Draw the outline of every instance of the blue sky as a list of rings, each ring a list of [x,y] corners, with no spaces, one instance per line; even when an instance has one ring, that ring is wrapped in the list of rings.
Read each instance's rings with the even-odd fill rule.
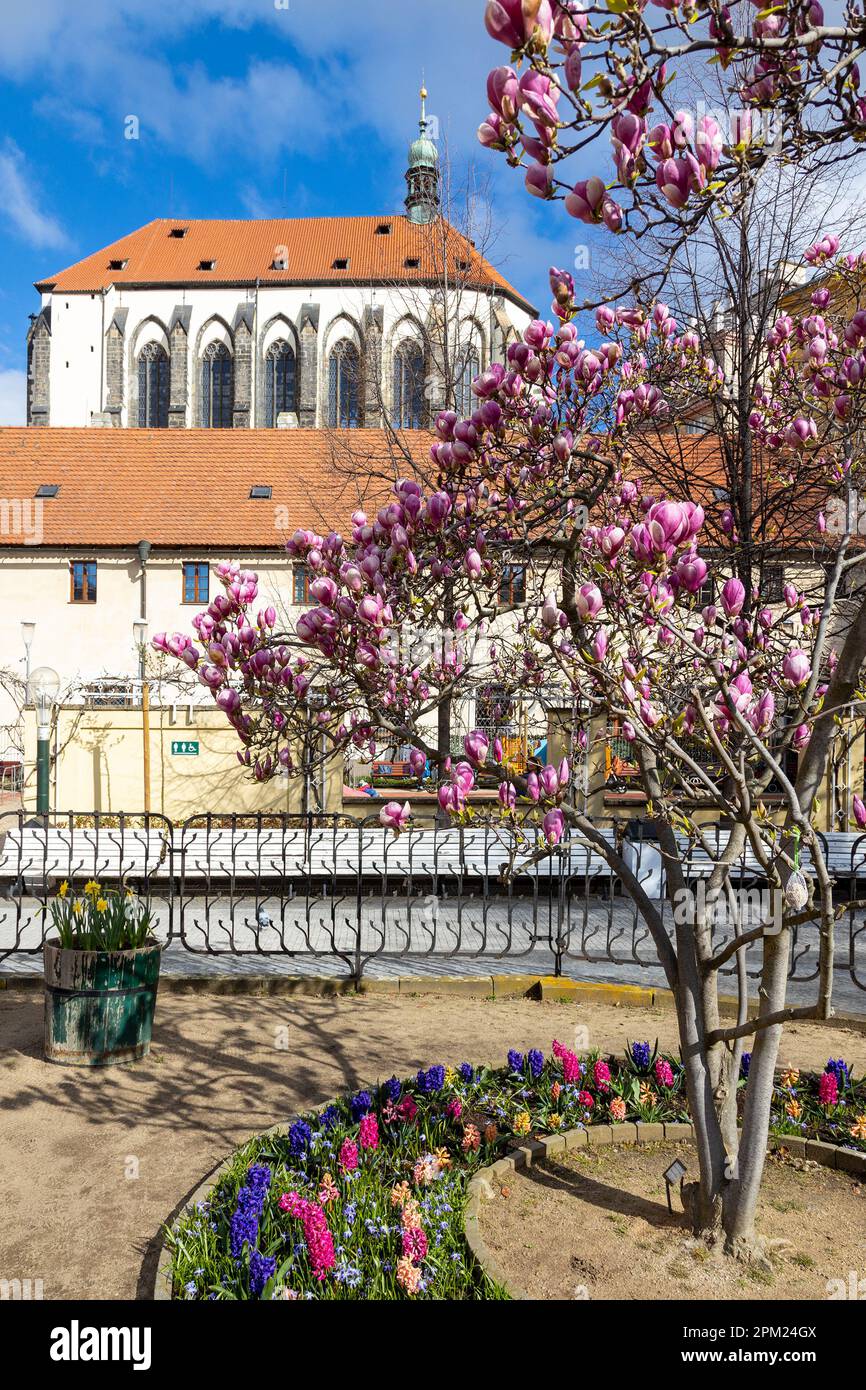
[[[157,216],[226,217],[379,213],[402,207],[407,144],[416,132],[421,71],[431,94],[429,104],[457,174],[471,161],[490,184],[498,232],[491,258],[523,293],[547,311],[549,264],[571,266],[584,230],[557,205],[543,205],[525,195],[521,177],[476,143],[475,130],[487,111],[485,88],[487,70],[509,56],[483,30],[483,0],[94,0],[50,0],[16,5],[4,0],[0,91],[0,425],[24,420],[24,342],[28,315],[39,303],[31,284]],[[139,139],[125,139],[128,116],[138,117]]]

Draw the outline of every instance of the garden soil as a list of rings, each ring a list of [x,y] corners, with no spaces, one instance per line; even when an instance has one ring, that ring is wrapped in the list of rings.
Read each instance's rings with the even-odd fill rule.
[[[620,1052],[628,1039],[659,1039],[663,1049],[677,1046],[673,1012],[596,1003],[557,1003],[426,995],[340,997],[217,995],[164,992],[158,999],[152,1053],[132,1065],[82,1069],[49,1064],[42,1060],[43,1005],[40,993],[4,990],[0,1000],[0,1279],[41,1280],[45,1299],[149,1297],[163,1228],[203,1178],[248,1136],[364,1083],[438,1062],[502,1062],[509,1047],[549,1049],[553,1037],[573,1046],[576,1028],[587,1029],[589,1046]],[[856,1073],[866,1071],[866,1037],[837,1028],[797,1022],[785,1030],[781,1059],[786,1064],[822,1069],[828,1057],[845,1056]],[[841,1238],[843,1224],[836,1214],[821,1228]],[[811,1215],[797,1212],[797,1227]]]

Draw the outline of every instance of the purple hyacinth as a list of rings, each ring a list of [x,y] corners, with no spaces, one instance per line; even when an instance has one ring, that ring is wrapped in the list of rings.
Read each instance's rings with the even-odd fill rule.
[[[466,1062],[462,1062],[459,1067],[458,1070],[462,1080],[467,1083],[471,1083],[473,1079],[474,1073],[472,1066]]]
[[[835,1076],[837,1082],[838,1090],[841,1092],[850,1083],[850,1069],[848,1065],[842,1058],[836,1059],[830,1058],[825,1067],[825,1073],[829,1073]]]
[[[748,1078],[751,1062],[752,1054],[748,1052],[743,1052],[741,1059],[740,1071],[743,1078]]]
[[[334,1128],[340,1118],[340,1112],[338,1107],[330,1103],[320,1115],[321,1124],[323,1128],[328,1131]]]
[[[258,1235],[258,1220],[255,1214],[243,1211],[239,1208],[233,1215],[230,1225],[230,1249],[232,1257],[236,1260],[240,1259],[245,1242],[251,1247],[255,1246]]]
[[[251,1251],[249,1263],[250,1277],[250,1290],[253,1295],[260,1296],[266,1283],[274,1274],[276,1266],[276,1259],[272,1257],[265,1257],[256,1249]]]
[[[310,1146],[312,1134],[309,1124],[302,1120],[297,1120],[289,1127],[289,1140],[291,1153],[296,1156],[302,1155]]]
[[[266,1191],[270,1187],[272,1176],[270,1167],[266,1164],[252,1165],[248,1168],[247,1180],[247,1184],[251,1189]]]
[[[651,1049],[648,1041],[632,1043],[631,1048],[632,1059],[636,1067],[640,1070],[648,1070],[651,1058]]]
[[[507,1058],[508,1064],[510,1071],[517,1073],[522,1072],[523,1066],[523,1055],[519,1052],[513,1049],[508,1051]]]
[[[544,1057],[542,1052],[537,1049],[531,1049],[527,1054],[527,1061],[529,1065],[530,1074],[534,1080],[539,1078],[543,1070],[544,1064]]]
[[[372,1109],[372,1098],[369,1091],[363,1090],[352,1098],[350,1104],[350,1108],[353,1120],[357,1123]]]
[[[417,1084],[419,1091],[425,1094],[436,1092],[443,1089],[445,1070],[443,1065],[433,1065],[427,1071],[421,1070],[417,1073]]]
[[[384,1082],[381,1089],[384,1096],[394,1104],[398,1102],[400,1098],[402,1090],[402,1084],[395,1075]]]

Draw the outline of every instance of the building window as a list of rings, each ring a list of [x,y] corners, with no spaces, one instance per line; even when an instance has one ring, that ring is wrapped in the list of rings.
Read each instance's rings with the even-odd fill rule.
[[[233,362],[228,348],[223,343],[212,343],[205,351],[202,363],[202,412],[201,423],[203,428],[231,428],[233,407]]]
[[[774,565],[769,565],[764,568],[761,584],[761,598],[765,603],[776,604],[783,602],[784,578],[784,570],[782,566]]]
[[[289,343],[284,340],[278,340],[268,350],[265,362],[266,410],[266,425],[270,428],[276,428],[278,415],[282,413],[294,413],[296,409],[296,362],[295,355]]]
[[[97,561],[73,561],[71,565],[71,602],[78,603],[95,603],[97,596]]]
[[[138,422],[140,427],[153,428],[168,428],[170,378],[169,356],[161,345],[152,342],[145,345],[138,358]]]
[[[305,566],[296,565],[293,570],[293,597],[295,605],[309,605],[312,601],[310,593],[311,576]]]
[[[356,428],[360,426],[360,360],[357,348],[348,340],[340,340],[331,353],[329,373],[329,424],[331,428]]]
[[[698,603],[702,608],[711,605],[714,600],[715,590],[712,578],[707,577],[698,592]]]
[[[420,429],[424,420],[424,353],[418,344],[407,344],[400,347],[395,355],[394,366],[392,423],[397,429]]]
[[[503,686],[491,685],[479,690],[476,699],[475,723],[476,727],[491,734],[501,735],[513,733],[516,727],[516,710],[513,698]]]
[[[481,371],[477,354],[473,348],[469,348],[464,352],[455,383],[455,410],[463,419],[471,416],[475,407],[475,398],[472,391],[472,384]]]
[[[209,603],[209,565],[205,562],[183,562],[183,603]]]
[[[503,605],[517,605],[525,603],[526,597],[526,571],[524,566],[515,564],[504,565],[500,578],[499,587],[499,603]]]

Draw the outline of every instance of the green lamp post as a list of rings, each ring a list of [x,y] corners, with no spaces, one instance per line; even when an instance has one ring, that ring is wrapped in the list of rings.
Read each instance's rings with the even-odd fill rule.
[[[51,711],[60,689],[60,677],[51,667],[40,667],[32,672],[28,684],[28,701],[35,706],[37,725],[37,814],[45,816],[49,813],[50,762],[50,737]]]

